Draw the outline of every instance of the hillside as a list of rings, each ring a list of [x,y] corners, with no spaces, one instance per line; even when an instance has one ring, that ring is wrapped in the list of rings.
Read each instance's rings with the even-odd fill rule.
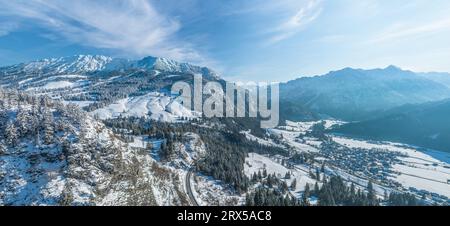
[[[65,105],[60,102],[51,100],[44,96],[38,97],[0,89],[0,205],[163,205],[163,202],[172,205],[181,205],[182,195],[167,203],[167,195],[177,194],[177,184],[182,183],[174,178],[159,176],[157,163],[146,153],[134,148],[122,137],[115,135],[113,131],[91,117],[74,105]]]
[[[19,90],[39,95],[47,95],[54,99],[58,99],[68,103],[76,104],[85,110],[102,119],[113,117],[117,117],[122,114],[129,116],[147,116],[158,120],[173,121],[183,117],[194,117],[193,113],[176,102],[170,92],[171,85],[177,81],[184,81],[192,83],[194,74],[202,74],[204,81],[215,81],[224,82],[210,69],[185,63],[181,63],[163,58],[147,57],[140,60],[132,60],[100,56],[81,55],[77,56],[47,59],[0,68],[0,77],[1,75],[0,87]]]
[[[428,148],[450,152],[450,100],[443,100],[445,101],[434,102],[417,105],[408,105],[392,109],[383,113],[383,115],[375,119],[347,124],[343,125],[332,132],[336,132],[361,137],[383,140],[387,140],[406,143]]]
[[[338,71],[334,71],[322,76],[300,78],[286,83],[282,84],[280,88],[281,103],[290,103],[302,109],[306,108],[313,112],[320,114],[324,117],[332,117],[349,121],[366,119],[373,116],[373,113],[383,111],[406,104],[418,104],[431,101],[437,101],[450,97],[450,89],[445,85],[432,79],[410,71],[405,71],[393,66],[382,69],[367,70],[346,68]],[[285,118],[295,117],[294,113]]]
[[[138,61],[99,56],[79,56],[40,60],[1,68],[0,111],[0,205],[234,205],[418,205],[448,205],[448,164],[446,159],[441,160],[404,145],[353,139],[326,134],[326,130],[346,123],[339,120],[320,120],[332,116],[335,112],[324,112],[325,107],[341,106],[326,103],[331,99],[311,99],[309,103],[295,97],[302,93],[299,87],[284,93],[286,84],[282,85],[281,119],[309,120],[305,122],[288,121],[274,129],[262,129],[257,118],[204,118],[173,100],[177,96],[168,90],[175,81],[191,82],[194,74],[202,74],[204,81],[226,82],[209,69],[160,58],[148,57]],[[438,104],[405,105],[393,109],[380,106],[393,106],[407,101],[412,89],[418,89],[418,95],[425,95],[419,102],[445,95],[448,89],[439,83],[396,68],[391,68],[369,71],[348,69],[321,77],[309,78],[307,89],[323,92],[329,97],[336,90],[342,105],[357,114],[363,113],[356,102],[361,101],[371,112],[378,107],[376,117],[407,112],[414,113],[427,108],[420,116],[430,114],[435,118],[443,117],[447,112]],[[345,96],[348,90],[362,92],[372,85],[394,91],[402,97],[393,104],[380,101],[372,105],[363,101],[372,100],[372,96]],[[375,89],[369,94],[377,96],[379,91]],[[358,84],[367,77],[368,84]],[[442,135],[431,134],[439,141]],[[381,98],[391,98],[392,93]],[[324,87],[316,86],[323,81]]]

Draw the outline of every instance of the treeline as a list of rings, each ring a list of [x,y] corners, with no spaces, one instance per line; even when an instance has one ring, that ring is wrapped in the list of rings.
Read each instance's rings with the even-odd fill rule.
[[[301,204],[299,200],[286,194],[284,194],[277,190],[265,188],[266,187],[259,187],[253,192],[249,193],[246,197],[246,201],[245,205],[248,206],[300,206]]]
[[[325,206],[377,206],[380,204],[380,200],[376,196],[372,182],[369,182],[366,188],[366,192],[360,189],[356,189],[353,183],[348,187],[341,177],[333,176],[328,179],[324,178],[320,190],[316,190],[317,188],[313,190],[312,194],[318,198],[318,205]]]
[[[306,184],[304,191],[299,199],[291,197],[288,193],[287,184],[278,179],[274,176],[267,175],[263,170],[263,173],[253,174],[251,182],[260,182],[260,186],[246,196],[246,205],[251,206],[294,206],[298,205],[305,206],[311,205],[310,200],[316,200],[315,205],[322,206],[378,206],[382,205],[393,206],[417,206],[422,204],[413,194],[405,193],[397,193],[393,192],[388,195],[386,193],[384,199],[377,198],[372,182],[369,182],[365,189],[357,189],[353,182],[349,187],[340,176],[333,176],[328,178],[324,177],[321,186],[316,182],[312,189],[309,184]],[[295,190],[296,181],[293,181],[289,188]],[[286,174],[285,178],[289,176]]]
[[[387,205],[392,206],[415,206],[422,205],[419,200],[415,197],[415,195],[407,193],[390,193],[387,200]]]
[[[267,173],[266,168],[262,171],[254,172],[251,178],[252,185],[259,184],[255,191],[249,193],[246,197],[246,201],[245,205],[250,206],[294,206],[303,205],[302,200],[299,200],[289,194],[289,189],[295,190],[297,182],[295,178],[292,182],[290,186],[284,181],[277,177],[274,172],[272,175]],[[284,176],[285,179],[289,179],[292,177],[289,171]]]

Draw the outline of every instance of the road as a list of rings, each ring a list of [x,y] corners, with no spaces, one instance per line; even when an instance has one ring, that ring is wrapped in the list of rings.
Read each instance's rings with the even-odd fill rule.
[[[194,207],[195,206],[199,206],[199,205],[192,192],[191,184],[190,182],[192,175],[193,170],[192,168],[187,172],[185,180],[186,186],[186,191],[190,200]]]

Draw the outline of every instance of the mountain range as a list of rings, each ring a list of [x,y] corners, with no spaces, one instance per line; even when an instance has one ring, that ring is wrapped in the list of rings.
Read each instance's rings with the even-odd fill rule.
[[[417,119],[419,112],[430,113],[438,108],[444,108],[445,99],[450,98],[450,73],[419,73],[401,69],[395,66],[389,66],[382,69],[374,69],[368,70],[348,68],[313,77],[304,77],[280,84],[280,111],[281,125],[286,120],[296,121],[328,119],[332,118],[355,123],[346,125],[338,132],[384,139],[421,144],[431,147],[447,150],[445,142],[438,141],[446,138],[445,131],[437,130],[443,126],[435,125],[437,121],[445,121],[445,115],[441,114],[436,121],[426,120],[424,114],[420,113],[421,120]],[[192,118],[197,117],[195,113],[175,102],[168,92],[172,83],[180,80],[191,83],[194,74],[202,74],[205,81],[217,81],[223,84],[226,81],[219,77],[212,69],[174,61],[168,59],[149,56],[139,60],[134,60],[97,55],[79,55],[74,56],[39,60],[0,68],[1,87],[34,93],[40,95],[45,94],[69,103],[77,104],[92,115],[101,119],[115,118],[121,116],[148,117],[155,120],[173,122],[183,117]],[[393,119],[397,119],[396,123],[404,123],[395,127],[386,126],[373,128],[369,125],[388,123],[394,125]],[[253,123],[245,123],[256,132]],[[412,136],[410,131],[423,132]],[[399,113],[407,118],[398,120]],[[415,118],[418,123],[408,122]],[[437,146],[432,144],[441,142]],[[424,128],[429,128],[425,133]],[[397,134],[392,133],[398,130]]]
[[[446,73],[418,73],[391,66],[381,69],[368,70],[347,68],[320,76],[299,78],[280,85],[280,116],[284,123],[275,129],[260,129],[258,119],[244,118],[204,118],[174,100],[170,87],[176,81],[192,82],[194,74],[202,74],[204,82],[214,81],[224,85],[225,80],[211,69],[151,56],[138,60],[86,55],[75,56],[40,60],[0,68],[0,187],[0,205],[200,205],[262,205],[287,205],[310,204],[314,199],[303,200],[306,187],[324,183],[322,178],[329,178],[333,188],[343,193],[352,190],[334,176],[339,175],[353,183],[362,194],[376,192],[381,196],[386,192],[393,194],[410,189],[415,195],[424,194],[431,197],[423,199],[422,203],[439,204],[448,203],[447,164],[411,149],[391,144],[360,141],[336,134],[373,140],[394,141],[450,152],[450,120],[450,75]],[[316,195],[319,203],[336,202],[323,188]],[[369,196],[361,195],[359,205],[368,204]],[[437,166],[441,172],[428,179],[428,173],[436,171]],[[427,191],[412,190],[407,186],[423,188]],[[426,160],[426,164],[413,161],[417,159]],[[413,175],[413,179],[404,180],[407,175]]]
[[[448,79],[450,75],[445,73],[417,73],[410,71],[403,70],[393,65],[383,69],[366,70],[347,68],[337,71],[333,71],[325,75],[312,77],[304,77],[282,84],[280,90],[281,102],[289,103],[292,108],[296,107],[305,108],[322,116],[336,118],[348,121],[355,121],[367,119],[384,111],[407,104],[419,104],[432,101],[439,101],[450,97],[450,89],[448,85]],[[286,118],[295,117],[295,115],[289,115],[284,117]]]
[[[77,104],[89,112],[93,112],[103,119],[123,115],[140,117],[148,115],[155,120],[172,121],[180,117],[193,117],[192,113],[170,97],[170,87],[174,82],[182,80],[191,83],[194,74],[202,74],[204,81],[216,81],[223,82],[214,71],[206,67],[197,66],[186,63],[181,63],[163,58],[147,57],[140,60],[132,60],[102,56],[80,55],[78,56],[46,59],[4,67],[0,67],[0,77],[1,75],[0,87],[42,95],[44,94],[71,103]]]
[[[389,110],[385,112],[381,115],[373,119],[346,124],[332,130],[334,132],[340,133],[357,137],[379,140],[386,140],[414,145],[431,149],[450,152],[450,98],[446,100],[415,105],[406,105]]]
[[[205,75],[216,75],[216,73],[210,69],[206,67],[195,66],[188,63],[180,63],[169,59],[149,56],[139,60],[133,60],[121,58],[116,58],[100,55],[75,55],[75,56],[55,58],[45,59],[34,61],[27,63],[23,63],[11,66],[1,67],[0,69],[5,75],[25,73],[30,74],[79,74],[102,71],[122,71],[134,69],[166,71],[181,73],[188,73],[195,74],[199,73]]]

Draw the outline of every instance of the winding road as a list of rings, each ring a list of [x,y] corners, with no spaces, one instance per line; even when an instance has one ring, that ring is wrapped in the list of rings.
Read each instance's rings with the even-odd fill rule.
[[[193,206],[200,206],[195,198],[194,194],[193,196],[190,180],[192,176],[193,168],[192,168],[190,169],[189,169],[186,175],[185,181],[186,185],[186,191],[190,200],[191,200],[191,204],[193,204]]]

